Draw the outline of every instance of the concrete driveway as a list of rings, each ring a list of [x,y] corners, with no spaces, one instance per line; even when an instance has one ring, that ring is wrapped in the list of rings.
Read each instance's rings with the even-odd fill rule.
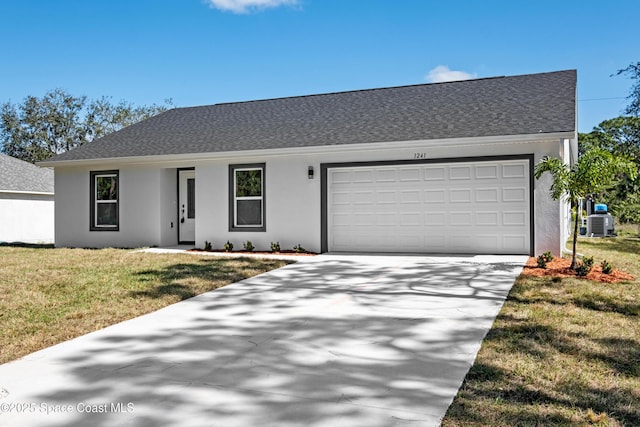
[[[527,257],[450,257],[321,255],[179,303],[153,313],[89,334],[0,366],[0,425],[23,426],[161,426],[436,426],[440,422],[474,360],[481,343]]]

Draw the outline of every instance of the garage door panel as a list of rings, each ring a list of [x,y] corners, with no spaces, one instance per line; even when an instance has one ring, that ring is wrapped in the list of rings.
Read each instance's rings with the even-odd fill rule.
[[[526,175],[527,170],[524,164],[510,164],[506,165],[503,165],[502,170],[502,178],[525,178],[527,174]]]
[[[528,254],[530,249],[530,204],[529,159],[479,162],[461,162],[421,165],[394,165],[359,168],[355,167],[329,169],[327,185],[328,250],[348,251]]]
[[[420,169],[416,167],[408,168],[399,169],[398,172],[399,182],[415,182],[421,180],[420,175]]]
[[[453,203],[470,203],[472,200],[472,189],[453,189],[449,190],[450,202]]]
[[[475,202],[491,203],[489,202],[497,203],[499,199],[498,196],[499,192],[498,188],[480,188],[475,190]]]
[[[450,225],[461,227],[459,226],[473,226],[473,213],[469,211],[470,212],[451,212],[450,217]]]
[[[479,212],[476,212],[476,220],[475,224],[478,226],[485,226],[494,227],[499,225],[498,219],[499,217],[499,212],[495,211],[483,211]]]
[[[424,181],[444,181],[445,177],[446,169],[443,167],[426,167],[422,170],[424,170]]]
[[[443,212],[425,212],[424,215],[425,222],[424,223],[425,226],[442,226],[447,225],[447,215]]]
[[[528,240],[528,236],[522,235],[503,235],[502,238],[502,244],[503,248],[507,251],[514,251],[514,253],[524,246]]]
[[[424,199],[426,203],[445,203],[447,194],[444,189],[429,189],[424,191]]]
[[[508,226],[514,225],[517,226],[522,226],[526,225],[526,213],[522,211],[517,211],[513,212],[503,212],[503,225]]]
[[[471,180],[471,166],[451,166],[449,169],[449,180]]]
[[[414,190],[401,190],[399,193],[399,199],[401,204],[417,204],[422,202],[421,192],[418,188]]]
[[[521,188],[503,188],[502,195],[502,202],[524,202],[526,198],[527,193],[525,188],[519,187]]]
[[[476,166],[475,171],[475,178],[478,179],[486,179],[484,180],[494,179],[494,180],[498,178],[498,174],[499,166],[494,164],[492,165]]]

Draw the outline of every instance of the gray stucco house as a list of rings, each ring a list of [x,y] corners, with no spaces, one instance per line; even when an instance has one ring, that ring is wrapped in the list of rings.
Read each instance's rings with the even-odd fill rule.
[[[0,153],[0,242],[45,243],[54,243],[54,170],[39,167],[27,162],[5,155]]]
[[[548,250],[558,255],[568,235],[570,212],[566,204],[549,198],[549,177],[536,181],[532,176],[534,164],[544,156],[556,156],[569,163],[577,157],[576,108],[576,70],[354,91],[173,109],[41,163],[55,169],[56,195],[56,244],[60,246],[169,246],[185,241],[201,247],[206,239],[218,247],[228,240],[237,244],[250,239],[258,249],[268,249],[270,241],[279,241],[283,248],[299,244],[314,252],[339,251],[495,254],[538,254]]]

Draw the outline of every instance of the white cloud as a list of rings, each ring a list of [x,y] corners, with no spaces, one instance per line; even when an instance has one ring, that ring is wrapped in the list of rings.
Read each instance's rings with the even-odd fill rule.
[[[477,73],[468,73],[463,71],[451,70],[446,66],[440,65],[429,71],[425,78],[428,82],[433,83],[453,81],[465,80],[477,78]]]
[[[298,3],[298,0],[206,0],[213,7],[218,9],[235,13],[247,13],[256,10],[277,7],[283,5],[294,5]]]

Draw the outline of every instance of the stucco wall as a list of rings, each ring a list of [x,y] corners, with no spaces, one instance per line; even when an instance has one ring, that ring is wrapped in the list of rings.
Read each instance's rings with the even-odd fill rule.
[[[90,171],[118,169],[114,164],[90,168],[56,168],[55,177],[56,193],[55,197],[56,231],[56,246],[85,247],[136,247],[163,244],[161,221],[164,212],[162,201],[166,201],[168,189],[160,188],[168,183],[163,178],[164,168],[148,167],[119,167],[120,226],[118,231],[90,231]]]
[[[0,242],[45,243],[49,244],[54,242],[54,196],[50,195],[11,193],[0,193]]]
[[[417,153],[423,158],[434,159],[534,154],[536,162],[546,155],[560,156],[563,142],[558,139],[521,142],[515,138],[508,143],[452,144],[436,146],[428,142],[423,145],[394,143],[370,148],[338,147],[311,152],[282,155],[221,156],[217,158],[175,161],[170,159],[165,164],[157,162],[153,165],[120,167],[116,164],[106,164],[90,168],[56,168],[56,233],[58,246],[120,246],[133,247],[155,245],[171,245],[177,243],[177,167],[196,167],[196,246],[203,247],[205,239],[220,248],[228,239],[239,249],[246,240],[251,240],[258,250],[268,250],[271,241],[278,241],[283,249],[290,249],[298,243],[310,251],[320,251],[321,239],[321,188],[320,165],[326,163],[373,161],[388,161],[414,159]],[[229,231],[229,164],[266,163],[266,232],[245,232]],[[89,170],[120,169],[120,232],[89,232]],[[566,228],[565,209],[549,196],[550,179],[546,176],[538,181],[534,181],[535,227],[535,255],[549,250],[558,255],[564,241]],[[314,167],[315,177],[311,181],[308,176],[308,166]]]
[[[430,159],[461,157],[476,157],[524,154],[535,154],[535,162],[547,155],[559,156],[560,140],[526,144],[493,145],[454,147],[432,147],[399,149],[395,143],[393,149],[359,151],[353,150],[309,156],[230,158],[219,161],[211,161],[196,164],[196,196],[198,207],[196,230],[196,245],[202,247],[206,239],[219,248],[229,239],[236,247],[241,249],[243,241],[250,240],[258,249],[267,250],[271,241],[279,241],[282,248],[290,249],[298,243],[309,250],[320,251],[321,228],[320,193],[320,164],[327,163],[413,159],[417,152]],[[266,162],[266,232],[229,232],[228,164]],[[535,225],[535,254],[549,251],[559,255],[564,229],[560,204],[549,197],[550,180],[545,177],[539,181],[534,181]],[[307,174],[308,166],[314,166],[315,178],[309,181]]]

